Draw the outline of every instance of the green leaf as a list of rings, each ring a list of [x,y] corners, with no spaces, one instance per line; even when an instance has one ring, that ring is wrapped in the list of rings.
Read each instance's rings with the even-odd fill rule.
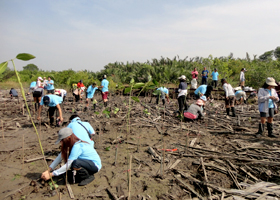
[[[109,146],[105,148],[105,151],[110,151],[111,146]]]
[[[0,66],[0,74],[1,74],[6,70],[8,63],[8,61],[1,63]]]
[[[132,78],[130,82],[130,84],[133,84],[135,82],[133,78]]]
[[[130,92],[131,91],[131,87],[126,87],[128,88],[125,88],[124,94],[126,94]]]
[[[138,97],[131,97],[131,99],[137,102],[141,102],[140,101]]]
[[[151,89],[155,89],[156,87],[156,85],[153,85],[149,86],[146,88],[147,90]]]
[[[137,89],[142,87],[146,84],[142,83],[136,83],[133,87],[133,89]]]
[[[97,115],[100,113],[96,111],[96,112],[93,113]]]
[[[36,57],[32,55],[27,53],[23,53],[19,54],[15,57],[20,60],[27,61],[35,58]]]
[[[110,113],[110,111],[106,110],[105,111],[104,109],[103,114],[109,115]]]
[[[118,114],[117,113],[120,109],[116,107],[115,106],[114,113],[114,114]]]
[[[154,85],[158,86],[160,84],[154,79],[153,81]]]
[[[161,91],[159,90],[155,90],[153,93],[153,95],[161,95]]]

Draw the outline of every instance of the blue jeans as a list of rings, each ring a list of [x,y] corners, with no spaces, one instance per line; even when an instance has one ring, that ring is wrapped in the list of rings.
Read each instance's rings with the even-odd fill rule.
[[[87,170],[90,175],[92,175],[98,172],[98,168],[97,167],[94,163],[94,162],[90,160],[81,159],[77,159],[75,160],[74,160],[71,166],[72,170],[74,168],[81,168],[81,167]]]

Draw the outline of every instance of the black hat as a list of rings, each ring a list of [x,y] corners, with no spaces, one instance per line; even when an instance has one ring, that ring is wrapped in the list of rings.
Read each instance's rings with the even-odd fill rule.
[[[81,83],[84,83],[82,82],[84,81],[80,80]]]
[[[50,99],[49,96],[44,96],[43,99],[44,105],[48,105],[50,103]]]

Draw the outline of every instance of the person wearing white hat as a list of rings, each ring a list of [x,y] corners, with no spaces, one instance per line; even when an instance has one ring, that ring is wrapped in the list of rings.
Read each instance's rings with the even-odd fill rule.
[[[59,144],[60,142],[61,148],[61,152],[55,160],[53,161],[48,170],[42,173],[41,178],[48,181],[51,177],[58,176],[67,172],[68,168],[69,169],[76,171],[75,181],[79,186],[83,186],[89,184],[95,179],[94,174],[98,172],[102,167],[100,158],[98,154],[94,148],[94,141],[84,141],[77,137],[73,132],[71,128],[66,127],[62,129],[58,132],[58,139],[54,144]],[[58,164],[64,159],[65,163],[60,169],[54,170]],[[71,179],[73,177],[73,173],[72,176],[67,177]],[[69,149],[69,155],[67,154]]]
[[[183,115],[184,108],[184,106],[186,110],[187,109],[186,100],[187,92],[187,88],[186,77],[187,76],[183,75],[178,78],[180,82],[178,90],[179,94],[178,95],[178,99],[179,109],[180,115]]]
[[[186,112],[184,112],[184,117],[190,120],[192,120],[200,118],[204,116],[205,115],[202,111],[202,107],[204,104],[203,100],[199,99],[196,102],[190,105]]]
[[[41,81],[43,81],[42,77],[38,77],[36,83],[36,85],[34,89],[39,88],[39,87],[43,86]]]
[[[262,88],[259,89],[258,94],[258,105],[261,119],[261,123],[259,125],[259,129],[256,135],[258,137],[262,136],[264,132],[264,130],[266,119],[267,123],[268,137],[273,137],[273,138],[277,137],[273,134],[273,124],[272,124],[275,111],[277,112],[278,108],[276,102],[280,101],[279,100],[276,90],[273,88],[277,85],[272,77],[268,77]]]

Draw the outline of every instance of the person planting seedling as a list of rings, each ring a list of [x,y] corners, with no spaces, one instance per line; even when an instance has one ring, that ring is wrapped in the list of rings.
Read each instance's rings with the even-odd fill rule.
[[[62,112],[60,105],[62,102],[62,97],[54,95],[46,95],[41,99],[40,106],[38,111],[38,115],[37,119],[40,120],[40,117],[43,105],[48,106],[49,106],[48,112],[49,114],[50,124],[53,125],[54,119],[54,114],[57,109],[59,113],[59,118],[58,116],[57,120],[60,120],[61,123],[63,121]]]
[[[73,183],[80,183],[77,185],[82,186],[86,185],[90,183],[95,179],[94,174],[98,172],[102,168],[101,160],[98,154],[94,148],[94,141],[84,141],[77,137],[73,132],[71,128],[66,128],[61,129],[58,133],[58,139],[54,144],[61,144],[61,152],[58,156],[49,167],[49,169],[42,173],[41,178],[48,181],[51,177],[58,176],[67,172],[68,174],[69,173],[68,177],[72,183],[71,178],[73,178]],[[64,159],[65,164],[61,168],[54,170],[58,164]],[[71,168],[68,172],[66,171]],[[73,174],[72,170],[75,172]]]
[[[94,108],[94,112],[96,108],[96,102],[98,102],[94,99],[93,98],[94,96],[95,91],[98,90],[98,87],[96,87],[96,83],[94,83],[88,87],[87,92],[87,96],[86,100],[87,104],[85,108],[86,111],[88,108],[90,99],[93,99],[93,106]]]
[[[14,97],[18,97],[18,95],[17,91],[13,88],[12,87],[9,93],[11,97],[11,99]]]
[[[205,95],[207,99],[209,99],[211,95],[211,93],[213,89],[213,87],[209,85],[210,86],[204,85],[200,85],[195,91],[194,93],[196,98],[197,99],[198,99],[203,96]]]
[[[63,101],[65,100],[67,93],[67,91],[63,89],[55,89],[55,90],[54,94],[59,96],[62,97]]]
[[[185,119],[190,120],[200,119],[206,114],[202,112],[202,107],[204,104],[203,100],[199,99],[196,102],[196,103],[190,105],[190,106],[186,112],[184,112],[184,115]]]

